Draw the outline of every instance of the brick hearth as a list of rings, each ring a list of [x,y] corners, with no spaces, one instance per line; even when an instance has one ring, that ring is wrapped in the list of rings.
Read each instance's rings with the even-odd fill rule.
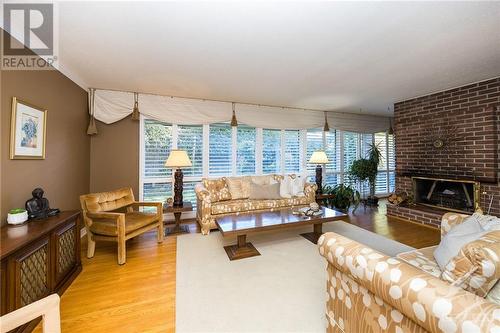
[[[490,214],[500,216],[500,153],[499,149],[500,135],[500,77],[437,93],[400,102],[394,105],[394,126],[396,145],[396,189],[412,193],[412,176],[437,177],[480,181],[482,191],[495,196]],[[422,223],[434,225],[439,225],[439,218],[414,207],[388,207],[388,214],[398,216]],[[444,148],[435,148],[432,142],[438,139],[444,139]],[[488,204],[481,195],[481,206],[485,212]]]

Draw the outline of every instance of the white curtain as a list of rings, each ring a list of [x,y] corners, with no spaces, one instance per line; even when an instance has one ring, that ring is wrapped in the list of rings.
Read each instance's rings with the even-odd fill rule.
[[[232,103],[173,97],[148,94],[139,94],[139,110],[144,116],[169,123],[189,125],[206,124],[221,122],[230,122],[232,113]],[[238,123],[260,128],[283,129],[302,129],[323,127],[324,123],[324,112],[311,110],[281,107],[274,107],[235,103],[235,110]],[[134,102],[134,93],[105,90],[95,90],[94,115],[95,119],[110,124],[120,120],[132,113]],[[386,117],[334,112],[326,112],[330,128],[334,129],[364,133],[372,133],[386,131],[390,124],[390,118]]]

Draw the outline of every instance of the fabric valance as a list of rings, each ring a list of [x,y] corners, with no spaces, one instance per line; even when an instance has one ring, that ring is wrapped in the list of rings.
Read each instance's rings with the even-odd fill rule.
[[[231,102],[225,102],[145,94],[139,93],[138,98],[138,106],[141,114],[149,118],[173,124],[194,125],[227,122],[231,120],[233,106]],[[234,107],[238,123],[260,128],[281,129],[302,129],[324,127],[324,112],[322,111],[293,108],[264,106],[240,103],[235,103]],[[94,118],[107,124],[115,123],[131,114],[134,106],[134,93],[97,89],[93,92],[93,102],[88,109]],[[386,131],[390,126],[390,118],[388,117],[343,113],[330,111],[327,114],[328,123],[332,129],[365,133],[372,133]]]

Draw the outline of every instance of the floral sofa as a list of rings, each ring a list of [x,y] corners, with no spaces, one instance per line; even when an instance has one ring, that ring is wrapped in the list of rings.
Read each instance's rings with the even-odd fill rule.
[[[247,198],[235,199],[232,198],[227,184],[228,179],[247,182],[252,181],[258,184],[268,184],[272,182],[279,182],[285,176],[274,174],[260,176],[251,176],[212,178],[203,178],[201,183],[196,184],[195,190],[197,201],[197,220],[201,228],[202,234],[208,235],[211,229],[217,228],[214,220],[218,217],[253,211],[267,211],[279,208],[295,206],[305,206],[315,201],[316,184],[306,182],[304,186],[304,196],[295,196],[290,198],[286,198],[265,200],[251,200]],[[296,175],[290,175],[292,178]]]
[[[500,331],[500,306],[471,292],[455,286],[440,278],[439,266],[433,261],[433,247],[417,250],[401,254],[396,258],[392,258],[354,241],[334,233],[326,233],[320,237],[318,244],[319,252],[327,261],[327,275],[326,308],[327,332],[400,332],[478,332],[493,333]],[[463,221],[464,215],[448,213],[443,216],[441,227],[442,236],[454,225]],[[500,264],[496,255],[496,272],[500,272]],[[498,245],[498,240],[489,243],[494,247]]]

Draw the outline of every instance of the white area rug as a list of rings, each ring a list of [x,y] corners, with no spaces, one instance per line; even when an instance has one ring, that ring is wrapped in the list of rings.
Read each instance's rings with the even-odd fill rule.
[[[303,238],[299,233],[312,231],[312,226],[279,231],[251,234],[246,239],[252,243],[262,255],[230,262],[222,246],[235,243],[237,239],[229,238],[225,240],[219,232],[213,232],[208,236],[197,234],[184,235],[177,238],[176,314],[176,332],[325,332],[324,309],[325,305],[326,263],[318,253],[316,245]],[[411,250],[412,248],[344,222],[338,221],[324,224],[323,232],[332,231],[350,238],[392,256],[398,253]]]

